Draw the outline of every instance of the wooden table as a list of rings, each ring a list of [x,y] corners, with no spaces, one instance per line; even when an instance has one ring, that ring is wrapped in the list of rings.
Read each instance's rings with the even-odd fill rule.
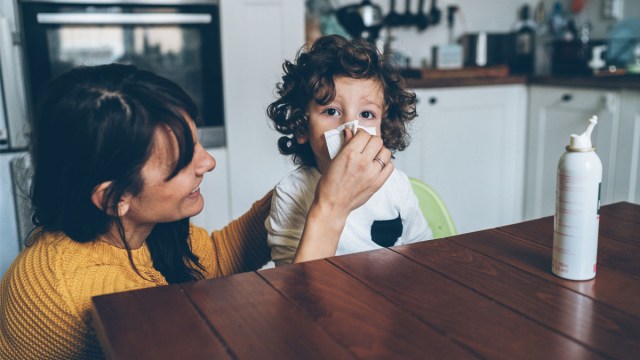
[[[553,217],[438,240],[338,257],[216,279],[94,297],[94,322],[106,355],[115,359],[335,359],[349,358],[414,359],[436,358],[543,359],[640,358],[640,205],[618,203],[602,207],[601,216],[597,275],[594,280],[577,282],[560,279],[550,272],[553,225]]]

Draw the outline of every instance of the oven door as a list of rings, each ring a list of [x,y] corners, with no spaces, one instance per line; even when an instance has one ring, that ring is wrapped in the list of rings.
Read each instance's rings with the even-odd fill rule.
[[[173,80],[189,93],[201,110],[203,123],[199,127],[199,135],[204,147],[224,146],[224,117],[219,16],[217,0],[190,1],[187,5],[151,5],[147,0],[144,5],[130,4],[123,0],[111,5],[96,1],[96,5],[79,5],[57,1],[37,2],[22,0],[21,5],[27,66],[32,104],[37,99],[39,89],[50,79],[74,67],[81,65],[96,65],[116,62],[135,65],[140,68],[152,71]]]

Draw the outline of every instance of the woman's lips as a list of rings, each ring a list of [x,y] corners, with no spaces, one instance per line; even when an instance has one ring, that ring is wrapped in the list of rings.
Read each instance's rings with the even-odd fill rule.
[[[190,197],[196,197],[200,195],[200,189],[198,186],[196,189],[192,190],[192,192],[187,196]]]

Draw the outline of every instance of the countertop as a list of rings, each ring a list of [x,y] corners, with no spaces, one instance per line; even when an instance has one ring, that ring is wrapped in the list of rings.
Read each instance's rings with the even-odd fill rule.
[[[433,88],[458,87],[476,86],[499,85],[522,84],[528,84],[528,79],[526,76],[514,75],[509,76],[491,77],[477,77],[461,78],[457,77],[451,78],[419,78],[406,78],[408,88],[420,89]]]
[[[495,72],[495,76],[488,72],[484,73],[480,72],[475,72],[462,69],[456,72],[449,70],[442,70],[422,71],[429,76],[420,78],[407,76],[406,79],[408,87],[415,89],[458,87],[517,84],[530,85],[542,85],[572,87],[577,87],[612,90],[640,90],[640,75],[583,76],[537,76],[515,75],[502,72]],[[411,72],[414,76],[417,72]]]
[[[587,76],[563,77],[555,76],[533,77],[527,79],[528,84],[537,85],[565,86],[570,87],[580,87],[613,90],[640,90],[640,75],[614,75],[610,76]]]

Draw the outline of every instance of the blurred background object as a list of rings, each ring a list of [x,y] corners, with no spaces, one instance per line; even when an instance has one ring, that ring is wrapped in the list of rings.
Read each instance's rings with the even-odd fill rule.
[[[463,50],[461,45],[456,42],[455,37],[455,15],[459,12],[459,7],[454,5],[449,5],[447,8],[447,18],[448,40],[446,44],[435,46],[432,49],[433,68],[440,69],[455,69],[463,67]]]
[[[514,73],[523,74],[532,74],[534,69],[535,32],[536,23],[531,18],[531,10],[529,4],[524,4],[519,11],[519,19],[516,24],[514,34],[514,56],[511,69]]]
[[[489,3],[472,0],[307,0],[308,8],[318,8],[323,4],[321,21],[317,21],[315,37],[330,33],[338,33],[351,38],[364,38],[376,44],[381,51],[398,66],[406,70],[424,68],[438,69],[449,66],[447,59],[461,59],[463,67],[482,67],[507,64],[513,74],[548,76],[594,75],[588,64],[592,58],[594,47],[606,45],[607,49],[602,55],[608,69],[611,64],[619,69],[635,66],[637,38],[633,19],[640,19],[640,0],[493,0]]]
[[[627,18],[619,21],[612,27],[608,35],[607,44],[607,64],[619,67],[625,67],[629,64],[632,64],[636,62],[635,49],[640,44],[640,19],[634,18]]]
[[[372,4],[371,0],[362,0],[362,2],[357,4],[349,5],[341,7],[336,10],[336,17],[339,23],[349,34],[353,38],[360,38],[375,42],[377,39],[380,31],[384,24],[384,19],[381,8],[377,5]]]

